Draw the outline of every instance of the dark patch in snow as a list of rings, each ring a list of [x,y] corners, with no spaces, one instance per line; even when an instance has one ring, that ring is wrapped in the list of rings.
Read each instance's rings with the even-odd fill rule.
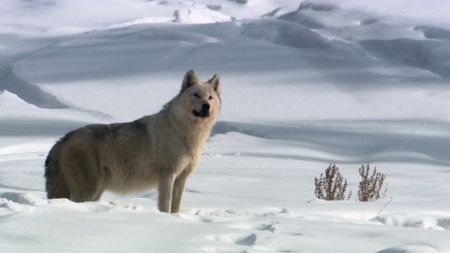
[[[36,203],[27,193],[11,192],[2,192],[4,193],[0,193],[0,198],[3,198],[16,203],[22,204],[33,205]]]
[[[218,11],[222,9],[222,5],[218,4],[216,5],[207,5],[207,8],[214,11]]]
[[[211,136],[213,136],[219,134],[225,134],[231,132],[238,132],[243,133],[249,135],[255,136],[256,134],[244,129],[240,128],[237,126],[236,126],[232,124],[234,123],[221,121],[222,122],[217,122],[212,131]]]
[[[410,252],[404,249],[399,248],[395,247],[390,247],[392,248],[388,248],[380,251],[374,252],[377,253],[410,253]]]
[[[379,22],[380,21],[376,18],[368,18],[366,19],[361,21],[361,25],[371,25]]]
[[[269,17],[269,18],[278,16],[278,14],[284,9],[280,7],[278,8],[277,8],[263,15],[261,16],[263,17],[267,17],[265,18]]]
[[[239,239],[234,242],[238,245],[252,246],[256,244],[257,239],[257,235],[253,233],[250,235],[240,239]]]
[[[198,194],[203,192],[201,192],[196,190],[190,189],[186,189],[186,192]]]
[[[339,9],[338,6],[330,4],[320,4],[307,1],[303,2],[302,2],[298,8],[298,11],[303,10],[323,11],[327,12],[330,11],[334,11],[338,9]]]
[[[266,224],[260,225],[262,226],[257,229],[263,231],[268,231],[272,233],[274,233],[276,229],[274,225],[276,225],[272,223],[270,224]]]
[[[51,0],[38,0],[40,1],[32,0],[21,0],[22,6],[23,9],[27,10],[27,9],[35,11],[44,11],[49,12],[53,9],[51,8],[57,7],[57,1]]]
[[[231,0],[229,1],[235,2],[241,4],[247,4],[248,2],[248,0]]]

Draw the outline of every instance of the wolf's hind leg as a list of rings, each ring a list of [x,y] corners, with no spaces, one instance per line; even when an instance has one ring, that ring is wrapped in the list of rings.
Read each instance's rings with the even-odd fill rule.
[[[94,201],[99,199],[104,190],[102,182],[104,180],[102,171],[100,171],[94,158],[80,149],[72,149],[66,161],[65,177],[70,190],[70,199],[75,202]]]
[[[70,192],[66,183],[63,177],[60,175],[54,176],[56,175],[51,175],[46,177],[46,184],[47,196],[49,199],[54,198],[65,198],[69,199],[70,197]]]
[[[93,201],[98,201],[102,195],[105,190],[104,183],[103,184],[104,179],[102,174],[91,174],[90,176],[86,176],[83,181],[80,182],[76,187],[76,189],[71,192],[71,200],[76,202]]]
[[[75,202],[95,201],[99,200],[104,190],[100,190],[99,186],[98,186],[97,182],[93,181],[88,181],[81,184],[75,189],[71,191],[71,200]]]

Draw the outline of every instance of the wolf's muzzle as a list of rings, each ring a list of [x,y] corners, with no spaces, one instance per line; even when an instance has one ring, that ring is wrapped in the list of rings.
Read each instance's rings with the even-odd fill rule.
[[[194,116],[198,117],[205,118],[210,116],[210,105],[211,104],[206,103],[202,104],[201,110],[198,111],[194,110],[193,111]]]

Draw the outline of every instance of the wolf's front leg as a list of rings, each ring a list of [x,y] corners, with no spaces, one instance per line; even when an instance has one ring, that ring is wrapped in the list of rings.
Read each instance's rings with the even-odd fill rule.
[[[171,210],[172,213],[176,213],[180,211],[181,203],[184,190],[187,179],[191,173],[192,170],[188,168],[183,171],[175,180],[174,184],[172,201]]]
[[[175,174],[173,173],[169,173],[162,171],[159,177],[158,192],[159,190],[158,202],[158,206],[160,211],[170,213],[171,211],[172,195],[175,178]]]

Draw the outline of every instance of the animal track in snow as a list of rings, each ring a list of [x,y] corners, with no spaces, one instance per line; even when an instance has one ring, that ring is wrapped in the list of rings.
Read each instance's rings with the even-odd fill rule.
[[[284,208],[280,211],[260,212],[254,212],[241,210],[229,209],[225,209],[207,210],[209,209],[201,210],[203,209],[195,210],[191,210],[187,212],[180,213],[180,217],[184,219],[191,220],[195,220],[209,223],[210,222],[240,221],[247,220],[251,220],[264,218],[265,220],[270,219],[274,219],[278,217],[294,216],[290,210]]]
[[[194,222],[206,223],[206,226],[220,227],[220,229],[214,229],[221,233],[207,235],[206,239],[211,242],[202,248],[205,252],[218,253],[279,252],[298,252],[288,248],[269,248],[274,236],[290,237],[295,235],[288,233],[282,229],[278,231],[278,227],[283,220],[292,218],[297,216],[293,212],[285,208],[282,209],[265,211],[253,211],[234,209],[206,209],[188,210],[179,214],[180,218]],[[295,236],[301,236],[301,233],[296,233]]]
[[[6,208],[11,211],[15,213],[30,212],[34,209],[34,206],[44,205],[47,201],[41,197],[31,193],[9,192],[2,192],[0,195],[0,207]]]
[[[217,253],[218,252],[229,253],[233,253],[248,252],[246,249],[251,248],[257,244],[258,236],[255,232],[250,234],[240,234],[242,235],[233,234],[213,235],[206,238],[210,240],[221,244],[223,245],[217,246],[209,246],[204,248],[204,251],[209,252]]]
[[[240,222],[229,225],[229,227],[243,229],[250,230],[267,231],[273,233],[274,233],[276,229],[275,225],[279,223],[275,221],[276,222],[266,222],[262,223],[258,222],[259,223],[255,224],[251,222]]]
[[[113,207],[124,210],[137,211],[142,211],[144,208],[142,206],[128,203],[125,203],[112,201],[108,203],[113,206]]]
[[[0,198],[3,198],[9,201],[14,202],[19,204],[32,205],[37,205],[46,202],[45,200],[41,198],[30,193],[10,192],[2,192],[4,193],[0,193]]]

